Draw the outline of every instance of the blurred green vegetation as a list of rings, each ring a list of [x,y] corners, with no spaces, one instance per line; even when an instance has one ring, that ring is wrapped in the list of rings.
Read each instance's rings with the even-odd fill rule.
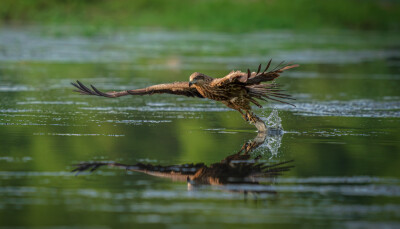
[[[270,29],[297,29],[301,30],[328,29],[384,30],[398,30],[400,18],[400,2],[385,0],[330,0],[323,1],[305,0],[287,0],[283,1],[271,0],[255,0],[251,1],[241,0],[199,0],[191,1],[169,0],[138,0],[134,1],[124,0],[115,1],[71,0],[2,0],[0,10],[0,19],[3,25],[11,24],[74,25],[87,26],[88,30],[96,30],[103,27],[115,28],[131,26],[144,27],[156,27],[172,29],[225,31],[232,32],[259,31]]]

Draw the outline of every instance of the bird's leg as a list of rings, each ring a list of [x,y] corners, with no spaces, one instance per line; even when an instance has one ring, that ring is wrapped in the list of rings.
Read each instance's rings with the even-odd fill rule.
[[[259,119],[255,114],[251,112],[246,110],[246,117],[247,121],[248,121],[252,124],[253,124],[259,120]]]
[[[237,106],[234,104],[228,101],[222,101],[226,106],[230,108],[238,111],[238,113],[239,111],[245,121],[248,121],[247,115],[244,113],[243,113],[242,109],[238,106]],[[247,111],[246,112],[247,114]]]
[[[241,109],[237,109],[241,114],[243,118],[245,121],[249,121],[247,117],[247,111],[246,114],[244,113],[243,112]]]

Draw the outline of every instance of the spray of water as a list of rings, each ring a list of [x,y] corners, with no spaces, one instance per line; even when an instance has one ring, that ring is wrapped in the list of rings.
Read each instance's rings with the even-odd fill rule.
[[[271,156],[271,158],[277,156],[279,152],[279,150],[284,132],[282,125],[282,121],[280,117],[279,118],[278,110],[274,109],[273,110],[266,119],[262,119],[266,124],[268,129],[268,133],[267,135],[264,144],[259,148],[263,149],[265,149],[260,151],[263,153],[268,152]]]
[[[281,118],[279,117],[278,110],[274,109],[270,114],[265,121],[267,125],[269,131],[270,130],[278,130],[283,131],[282,122]]]

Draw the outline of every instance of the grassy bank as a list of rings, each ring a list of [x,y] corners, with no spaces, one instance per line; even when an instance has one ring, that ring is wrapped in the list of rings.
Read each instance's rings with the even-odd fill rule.
[[[14,24],[67,25],[89,25],[95,27],[124,27],[128,26],[149,27],[158,27],[172,29],[225,31],[232,32],[240,32],[273,29],[297,29],[301,30],[326,29],[386,30],[399,30],[400,12],[400,2],[385,0],[378,1],[366,0],[328,0],[324,1],[304,0],[279,1],[275,0],[254,0],[250,1],[240,0],[231,1],[225,0],[196,0],[192,1],[170,0],[139,0],[131,1],[127,0],[111,1],[101,0],[97,1],[89,0],[39,0],[35,1],[27,0],[1,0],[0,19],[3,25]]]

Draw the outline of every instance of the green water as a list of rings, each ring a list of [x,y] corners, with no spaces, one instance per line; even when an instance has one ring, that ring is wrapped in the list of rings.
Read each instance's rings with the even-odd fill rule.
[[[0,228],[107,228],[126,227],[173,228],[264,228],[268,226],[279,228],[396,228],[400,227],[400,61],[399,36],[395,34],[357,33],[346,31],[339,33],[319,32],[303,34],[279,31],[241,35],[220,33],[194,33],[139,30],[117,33],[106,33],[91,37],[49,35],[44,28],[2,28],[0,35]],[[74,165],[82,162],[109,161],[131,165],[141,163],[162,166],[201,163],[210,166],[239,151],[243,145],[257,136],[256,129],[244,121],[239,114],[214,101],[168,95],[122,97],[117,99],[83,96],[72,92],[71,82],[76,80],[95,85],[104,91],[133,89],[164,82],[186,81],[192,72],[197,71],[216,77],[223,76],[232,70],[256,69],[259,63],[265,63],[272,57],[275,63],[285,60],[300,64],[300,68],[290,70],[276,81],[297,99],[294,106],[266,102],[264,109],[254,109],[265,121],[275,109],[281,121],[283,134],[266,137],[266,141],[250,153],[251,158],[258,158],[264,163],[271,164],[293,160],[290,164],[294,167],[271,179],[260,179],[258,185],[238,184],[201,185],[188,189],[187,181],[177,181],[138,172],[114,168],[102,167],[93,172],[72,173]],[[236,190],[250,190],[247,194]]]

